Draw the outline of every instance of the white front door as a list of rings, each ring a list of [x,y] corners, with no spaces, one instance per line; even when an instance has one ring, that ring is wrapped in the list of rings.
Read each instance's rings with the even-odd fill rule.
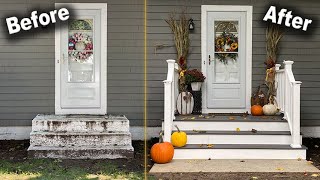
[[[106,34],[103,14],[101,7],[90,8],[84,4],[71,4],[69,11],[71,11],[70,19],[66,22],[61,24],[56,30],[56,43],[56,51],[60,52],[56,54],[57,60],[56,65],[59,72],[55,72],[61,77],[56,77],[56,90],[60,97],[56,97],[56,114],[106,114],[106,80],[105,76],[106,64],[106,53],[105,34]]]
[[[206,20],[202,19],[204,26],[201,28],[204,28],[202,36],[207,38],[202,38],[202,58],[203,62],[202,69],[204,72],[206,77],[205,85],[203,89],[204,98],[203,111],[206,113],[236,113],[249,111],[250,107],[251,81],[251,18],[248,18],[249,10],[248,6],[238,6],[239,8],[229,8],[232,7],[238,7],[236,6],[202,6],[206,11],[203,10],[202,15]]]

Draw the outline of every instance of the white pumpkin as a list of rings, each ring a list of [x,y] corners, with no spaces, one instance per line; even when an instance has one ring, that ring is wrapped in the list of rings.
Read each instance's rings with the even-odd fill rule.
[[[269,104],[271,103],[264,105],[263,107],[263,111],[264,115],[275,115],[278,111],[277,106],[273,104]]]
[[[184,115],[191,114],[193,110],[194,104],[194,100],[192,94],[189,92],[182,92],[178,95],[177,102],[177,109],[179,113],[179,114]]]

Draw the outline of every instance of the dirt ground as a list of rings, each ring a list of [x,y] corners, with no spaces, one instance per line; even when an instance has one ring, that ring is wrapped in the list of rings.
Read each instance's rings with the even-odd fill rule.
[[[122,171],[133,172],[137,172],[144,173],[144,141],[133,141],[133,146],[135,150],[134,153],[134,158],[128,159],[103,160],[61,160],[61,166],[67,169],[70,167],[76,167],[83,168],[91,172],[96,172],[100,169],[94,169],[100,167],[94,165],[101,163],[107,163],[111,164],[117,168]],[[0,141],[0,160],[7,160],[11,162],[19,162],[32,161],[32,159],[28,159],[27,150],[29,146],[29,140],[22,140],[20,141]]]

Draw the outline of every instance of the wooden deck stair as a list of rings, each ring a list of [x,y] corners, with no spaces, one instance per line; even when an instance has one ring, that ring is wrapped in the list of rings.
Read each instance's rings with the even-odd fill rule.
[[[175,152],[174,159],[299,159],[297,158],[306,159],[306,147],[296,148],[291,147],[292,140],[288,122],[282,119],[282,116],[260,116],[260,117],[248,115],[249,116],[237,115],[213,115],[206,114],[202,115],[176,116],[172,126],[177,125],[180,129],[188,134],[188,141],[186,146],[179,148],[175,148]],[[176,131],[174,127],[172,131]]]

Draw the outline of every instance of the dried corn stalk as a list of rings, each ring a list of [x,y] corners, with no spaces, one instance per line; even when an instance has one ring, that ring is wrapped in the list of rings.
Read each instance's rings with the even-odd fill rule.
[[[186,14],[185,10],[183,10],[180,15],[178,21],[177,18],[176,19],[177,15],[175,12],[172,12],[169,16],[169,18],[165,20],[168,24],[174,35],[174,40],[177,52],[177,59],[179,60],[181,57],[186,60],[189,50],[190,43],[189,34],[189,23],[188,18]]]
[[[273,24],[269,24],[267,27],[266,32],[266,46],[267,56],[267,60],[273,60],[273,63],[276,64],[278,48],[278,44],[280,40],[283,36],[283,32],[280,30],[280,26],[278,25]]]
[[[178,19],[177,20],[177,16],[175,12],[172,12],[169,16],[169,18],[165,20],[168,24],[173,33],[174,37],[175,47],[176,47],[178,63],[180,68],[179,67],[180,72],[179,85],[179,91],[181,92],[186,90],[185,78],[184,75],[185,69],[187,69],[187,56],[189,52],[190,43],[189,34],[189,23],[187,15],[185,10],[183,10],[180,15]]]

